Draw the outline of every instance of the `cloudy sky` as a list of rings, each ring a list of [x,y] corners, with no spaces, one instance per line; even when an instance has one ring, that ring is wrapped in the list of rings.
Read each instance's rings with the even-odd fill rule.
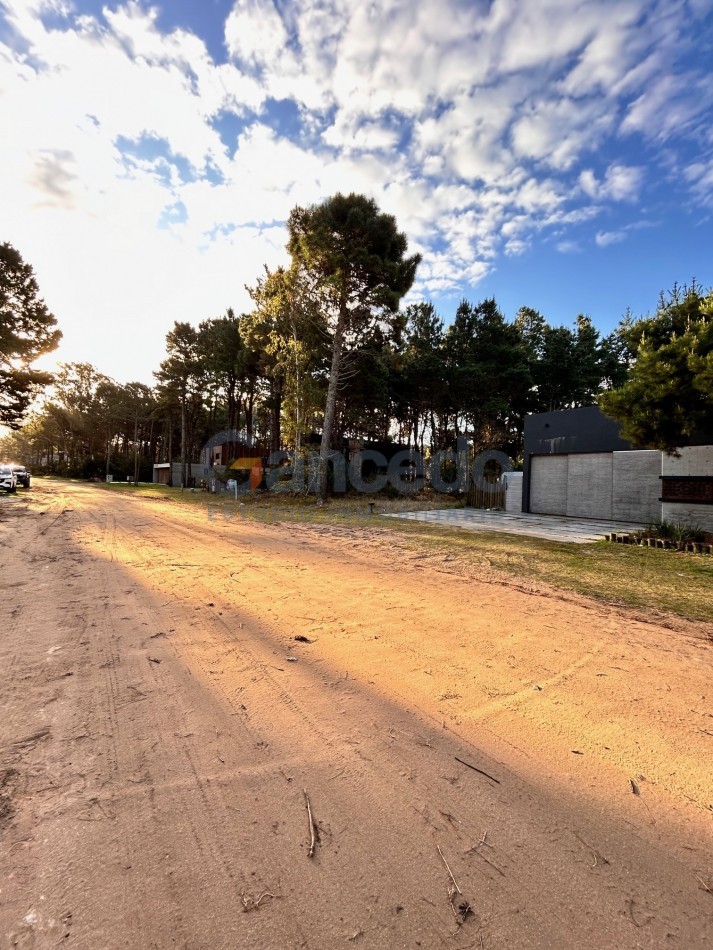
[[[286,261],[284,221],[293,205],[315,203],[338,191],[367,193],[395,218],[423,259],[413,296],[432,299],[447,320],[463,296],[474,301],[493,294],[509,318],[522,303],[537,307],[553,323],[572,323],[578,311],[589,313],[602,331],[612,329],[628,305],[638,314],[654,308],[659,290],[694,277],[713,284],[713,7],[711,0],[169,0],[100,3],[93,0],[0,0],[0,239],[11,242],[36,269],[42,292],[66,335],[58,358],[89,361],[119,380],[150,380],[173,320],[197,321],[250,305],[244,289],[268,266]]]

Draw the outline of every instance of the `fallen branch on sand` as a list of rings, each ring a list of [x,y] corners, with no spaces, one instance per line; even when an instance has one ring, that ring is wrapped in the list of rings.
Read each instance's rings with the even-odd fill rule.
[[[468,916],[473,914],[473,910],[468,901],[464,898],[456,903],[455,896],[457,894],[463,897],[462,892],[445,858],[439,845],[437,845],[437,849],[452,882],[448,889],[448,893],[449,903],[459,925],[465,922]]]
[[[486,777],[497,784],[501,784],[499,780],[483,770],[461,759],[457,756],[454,756],[455,760],[461,764],[462,764],[474,771]]]
[[[308,857],[313,857],[315,849],[316,838],[315,837],[315,825],[311,809],[310,801],[306,789],[303,790],[308,817],[310,837],[310,845],[308,853]]]
[[[462,892],[454,877],[454,876],[445,858],[439,845],[437,845],[437,849],[442,860],[447,870],[452,882],[456,892],[462,895]]]
[[[609,861],[598,851],[590,844],[586,841],[577,833],[573,832],[574,835],[577,840],[591,851],[594,862],[591,866],[592,868],[597,867],[600,860],[605,865],[609,865]]]

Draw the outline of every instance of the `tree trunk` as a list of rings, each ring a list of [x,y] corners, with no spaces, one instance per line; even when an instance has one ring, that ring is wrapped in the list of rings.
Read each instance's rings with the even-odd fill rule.
[[[251,385],[248,394],[245,407],[246,421],[246,429],[248,439],[252,444],[254,420],[254,404],[255,398],[254,385]]]
[[[154,434],[154,418],[152,417],[150,422],[149,433],[146,449],[148,453],[148,457],[152,465],[152,482],[153,480],[153,464],[157,461],[156,454],[156,440]]]
[[[187,434],[186,405],[186,397],[184,393],[181,404],[181,488],[184,489],[187,487]]]
[[[279,452],[281,445],[281,417],[283,397],[283,385],[281,380],[274,384],[271,411],[271,435],[270,446],[271,452]]]
[[[300,387],[301,383],[298,350],[298,338],[296,324],[294,319],[292,323],[293,335],[293,341],[295,353],[295,455],[298,456],[301,450],[301,426],[302,422],[301,415],[301,396]]]
[[[320,454],[319,493],[322,500],[326,499],[328,491],[328,461],[331,450],[332,436],[340,371],[342,350],[346,318],[346,300],[342,299],[340,306],[340,311],[334,336],[331,368],[326,401]]]
[[[111,448],[112,442],[111,435],[107,441],[107,451],[106,462],[105,481],[109,482],[108,481],[110,470]]]
[[[236,395],[237,380],[231,375],[226,389],[228,414],[227,423],[227,428],[232,434],[238,427],[238,401]],[[227,465],[236,458],[237,450],[237,445],[235,440],[231,435],[227,447],[227,457],[221,460],[223,465]]]
[[[138,434],[138,416],[135,416],[134,435],[134,485],[138,485],[139,479],[139,457]]]

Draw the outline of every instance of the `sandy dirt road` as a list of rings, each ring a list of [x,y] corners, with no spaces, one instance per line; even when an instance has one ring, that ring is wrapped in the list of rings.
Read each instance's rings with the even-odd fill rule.
[[[0,583],[0,948],[167,948],[260,950],[390,948],[704,948],[713,940],[713,697],[710,629],[682,623],[665,624],[581,599],[531,591],[466,569],[456,560],[414,550],[392,529],[259,524],[206,516],[205,510],[55,482],[1,509],[3,568]],[[316,847],[312,858],[305,789],[312,809]]]

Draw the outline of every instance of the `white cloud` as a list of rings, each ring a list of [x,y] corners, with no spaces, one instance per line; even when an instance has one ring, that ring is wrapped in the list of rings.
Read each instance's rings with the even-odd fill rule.
[[[613,244],[622,242],[626,238],[626,233],[622,230],[620,231],[598,231],[595,237],[596,244],[600,247],[607,247]]]
[[[710,157],[705,160],[689,164],[683,171],[684,178],[690,185],[696,199],[704,206],[713,207],[713,157]]]
[[[579,176],[579,185],[587,195],[595,200],[634,201],[638,199],[644,181],[644,169],[636,166],[628,166],[614,163],[607,168],[603,179],[599,181],[591,169],[584,169]]]
[[[342,0],[237,0],[224,25],[228,61],[219,63],[201,38],[186,28],[164,32],[150,3],[116,2],[94,16],[79,16],[59,0],[0,0],[9,26],[0,45],[0,123],[14,134],[3,142],[0,200],[7,237],[33,262],[67,334],[66,347],[111,368],[124,339],[143,334],[145,367],[155,366],[172,319],[197,319],[249,304],[242,285],[253,282],[263,265],[285,260],[283,223],[293,205],[314,203],[338,190],[366,192],[395,217],[414,248],[425,255],[416,292],[457,294],[484,278],[502,254],[525,254],[535,235],[554,230],[562,253],[572,253],[586,238],[570,239],[571,227],[585,228],[613,202],[635,205],[652,173],[631,157],[631,143],[647,141],[641,155],[660,155],[664,139],[670,159],[680,135],[711,136],[704,119],[712,94],[690,51],[696,20],[706,9],[660,0],[544,0],[524,5],[513,0],[377,0],[364,5]],[[711,160],[688,156],[679,163],[680,179],[700,202],[712,201]],[[297,130],[279,133],[270,100],[288,100]],[[632,224],[599,231],[594,239],[600,247],[622,240]],[[230,142],[218,133],[225,114],[231,117]]]
[[[567,98],[545,99],[531,103],[512,127],[513,145],[518,156],[543,162],[558,170],[565,170],[571,167],[587,149],[603,138],[613,127],[615,117],[597,100],[584,101]]]
[[[540,0],[536,3],[522,5],[509,1],[501,6],[507,7],[510,14],[509,28],[505,34],[501,61],[504,69],[512,71],[541,66],[549,66],[568,57],[582,49],[598,33],[602,25],[600,4],[586,2],[564,3],[560,0]]]
[[[288,36],[281,17],[277,11],[272,0],[237,0],[226,22],[225,29],[226,42],[230,53],[252,65],[263,68],[279,59],[287,49]]]
[[[507,256],[519,256],[524,253],[530,246],[530,241],[514,238],[505,243],[504,247],[504,251]]]
[[[381,121],[364,121],[360,123],[353,117],[341,116],[338,122],[327,128],[323,134],[322,139],[326,144],[342,149],[358,151],[381,151],[393,149],[398,142],[398,132]]]
[[[560,253],[568,254],[581,253],[582,247],[578,241],[566,239],[568,240],[559,241],[555,246]]]
[[[621,127],[623,133],[637,132],[653,139],[665,140],[681,133],[701,122],[708,124],[707,112],[713,103],[713,91],[708,77],[692,80],[690,76],[663,73],[651,81],[644,92],[629,106]]]

